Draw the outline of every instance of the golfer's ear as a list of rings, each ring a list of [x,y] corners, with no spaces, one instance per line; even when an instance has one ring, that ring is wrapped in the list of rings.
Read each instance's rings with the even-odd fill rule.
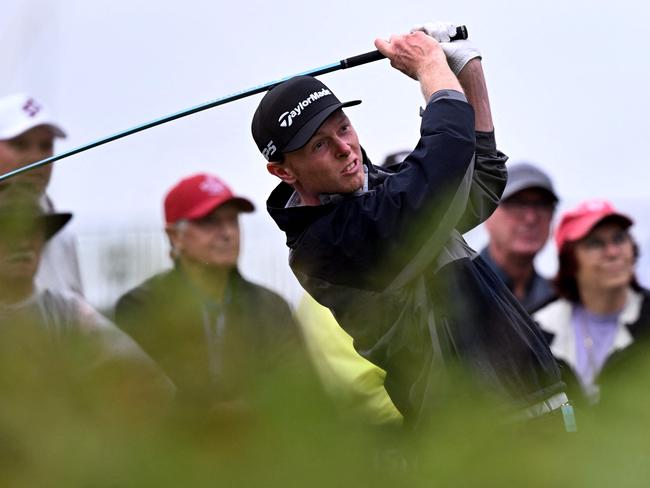
[[[269,173],[277,177],[286,183],[292,185],[296,182],[296,178],[292,170],[286,165],[271,162],[267,162],[267,169]]]

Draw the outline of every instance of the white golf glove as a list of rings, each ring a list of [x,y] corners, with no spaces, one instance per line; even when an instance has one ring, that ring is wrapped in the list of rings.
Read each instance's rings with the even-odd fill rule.
[[[432,37],[438,41],[446,55],[447,61],[453,73],[457,76],[466,64],[472,59],[477,58],[481,58],[481,52],[468,40],[463,40],[451,41],[451,37],[455,35],[457,26],[452,23],[440,21],[416,25],[412,28],[410,32],[421,31]]]

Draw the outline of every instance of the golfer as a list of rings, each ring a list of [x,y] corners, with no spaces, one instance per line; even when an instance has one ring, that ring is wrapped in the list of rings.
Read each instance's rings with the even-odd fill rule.
[[[308,75],[291,78],[265,94],[252,119],[252,136],[266,160],[268,171],[282,180],[267,200],[268,212],[286,234],[292,270],[309,293],[333,311],[340,324],[352,335],[357,351],[388,372],[384,384],[396,405],[410,425],[430,420],[437,405],[443,404],[450,375],[440,373],[459,367],[476,391],[487,391],[525,416],[537,416],[557,409],[567,401],[555,362],[538,328],[487,265],[464,241],[461,235],[486,219],[497,205],[507,177],[504,154],[497,151],[489,103],[479,52],[468,41],[438,42],[448,25],[427,23],[408,34],[375,41],[376,48],[389,59],[393,67],[418,81],[427,105],[423,108],[419,142],[401,166],[391,171],[373,166],[362,148],[354,128],[343,109],[361,101],[341,103],[328,87]]]

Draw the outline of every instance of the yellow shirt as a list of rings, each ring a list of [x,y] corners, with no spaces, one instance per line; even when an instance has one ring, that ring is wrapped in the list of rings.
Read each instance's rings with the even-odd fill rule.
[[[302,329],[310,356],[327,391],[335,397],[344,407],[365,418],[372,424],[401,423],[402,417],[384,388],[385,371],[359,355],[353,347],[353,340],[339,325],[330,310],[316,302],[309,294],[305,294],[295,313]]]

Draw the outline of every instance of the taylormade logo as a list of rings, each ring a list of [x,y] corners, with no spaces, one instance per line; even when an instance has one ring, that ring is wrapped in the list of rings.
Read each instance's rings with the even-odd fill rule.
[[[278,120],[281,127],[288,127],[292,125],[293,119],[301,115],[304,109],[308,107],[311,103],[325,96],[332,95],[331,91],[327,88],[323,88],[322,90],[315,92],[311,93],[308,97],[298,103],[297,106],[290,111],[282,113]]]

